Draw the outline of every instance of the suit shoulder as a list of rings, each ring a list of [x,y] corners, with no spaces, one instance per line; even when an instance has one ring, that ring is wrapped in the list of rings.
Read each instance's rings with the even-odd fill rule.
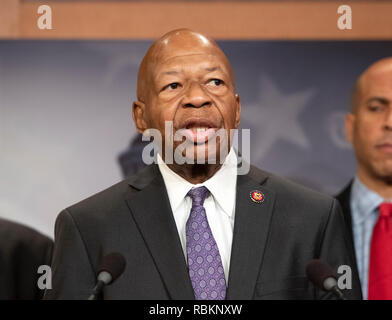
[[[111,186],[76,203],[64,209],[72,214],[72,215],[77,214],[80,212],[89,212],[100,211],[104,210],[107,211],[111,211],[114,207],[120,203],[122,203],[125,195],[131,188],[128,183],[129,179],[125,179]]]
[[[20,248],[26,246],[30,248],[49,248],[53,245],[53,240],[34,229],[28,226],[19,223],[4,219],[0,219],[0,236],[2,240],[2,243],[6,243],[10,246],[16,246]]]
[[[139,171],[132,176],[121,181],[87,198],[65,209],[67,211],[71,214],[73,218],[82,214],[96,217],[99,216],[105,215],[122,210],[125,203],[125,199],[129,192],[136,192],[139,188],[139,186],[145,185],[152,181],[157,175],[157,168],[153,165],[149,165]]]

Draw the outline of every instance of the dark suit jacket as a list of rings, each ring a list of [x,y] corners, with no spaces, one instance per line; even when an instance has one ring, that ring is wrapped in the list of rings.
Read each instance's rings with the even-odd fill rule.
[[[352,217],[351,208],[350,204],[351,198],[352,180],[350,182],[336,197],[336,198],[339,202],[341,206],[345,222],[347,228],[347,232],[349,235],[351,244],[354,249],[355,247],[353,234],[352,223]],[[355,257],[355,253],[354,251],[354,255]]]
[[[38,288],[37,283],[38,277],[37,270],[40,265],[49,265],[51,258],[51,252],[53,244],[52,240],[34,230],[22,225],[2,219],[0,219],[0,299],[21,299],[25,300],[42,299],[43,291]]]
[[[54,257],[52,263],[53,273],[53,288],[45,293],[45,299],[86,299],[95,285],[96,274],[103,256],[111,252],[120,252],[127,260],[126,269],[117,281],[104,289],[102,299],[195,299],[181,245],[162,176],[156,164],[145,168],[138,174],[62,211],[56,221]],[[314,258],[323,259],[336,269],[343,264],[353,266],[353,289],[346,292],[347,298],[361,299],[360,287],[352,249],[339,205],[335,200],[252,167],[249,175],[238,176],[237,187],[235,221],[227,295],[227,299],[318,299],[331,297],[315,289],[308,281],[305,274],[306,265]],[[253,190],[259,190],[265,194],[265,202],[257,203],[251,201],[249,193]]]
[[[347,231],[350,236],[350,237],[352,244],[354,243],[353,239],[352,220],[351,209],[350,204],[351,194],[352,182],[350,182],[336,197],[336,198],[339,202],[341,206],[345,222],[347,227]]]

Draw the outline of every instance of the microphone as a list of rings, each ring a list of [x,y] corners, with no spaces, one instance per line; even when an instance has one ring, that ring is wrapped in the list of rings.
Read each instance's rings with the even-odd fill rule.
[[[109,285],[115,281],[124,271],[126,265],[126,261],[123,255],[114,252],[108,254],[103,257],[101,265],[99,269],[97,279],[97,283],[88,299],[89,300],[96,300],[105,285]]]
[[[331,267],[325,262],[321,260],[315,259],[308,264],[306,268],[306,273],[309,280],[317,287],[324,291],[331,292],[340,300],[347,300],[342,292],[338,287],[336,278],[334,273]]]

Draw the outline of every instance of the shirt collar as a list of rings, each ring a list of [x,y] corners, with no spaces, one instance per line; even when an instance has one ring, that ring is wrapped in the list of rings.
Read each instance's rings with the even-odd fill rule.
[[[237,171],[237,157],[235,152],[232,147],[221,167],[211,178],[200,184],[192,184],[171,170],[164,162],[160,155],[157,156],[158,162],[158,166],[164,180],[172,210],[175,211],[184,199],[189,191],[193,188],[203,186],[207,187],[217,203],[229,217],[232,217],[234,211],[236,191]]]
[[[351,192],[351,202],[353,221],[354,224],[359,224],[366,220],[379,206],[384,200],[380,195],[375,192],[371,190],[360,181],[358,177],[355,177],[352,187]]]

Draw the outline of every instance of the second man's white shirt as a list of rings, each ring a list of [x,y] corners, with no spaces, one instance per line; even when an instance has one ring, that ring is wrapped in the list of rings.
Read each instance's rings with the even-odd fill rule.
[[[185,258],[187,261],[186,242],[186,223],[188,219],[192,205],[192,200],[186,194],[193,188],[204,186],[210,191],[210,195],[205,199],[204,206],[210,228],[218,247],[221,258],[227,285],[228,281],[235,213],[237,173],[237,157],[232,147],[220,169],[208,180],[200,184],[192,184],[171,170],[163,161],[158,153],[158,166],[164,180],[169,199]]]

